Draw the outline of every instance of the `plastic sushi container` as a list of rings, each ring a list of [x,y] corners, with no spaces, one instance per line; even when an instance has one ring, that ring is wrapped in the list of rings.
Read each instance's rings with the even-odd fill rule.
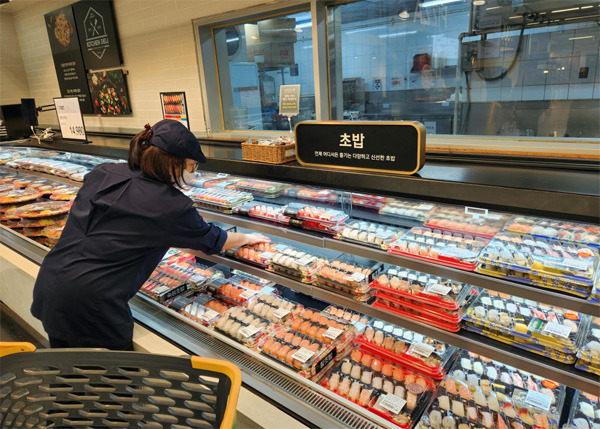
[[[500,232],[511,216],[497,212],[489,212],[485,209],[479,209],[467,207],[460,207],[441,205],[428,213],[424,226],[437,229],[491,239],[496,233]],[[469,209],[473,210],[471,213]]]
[[[337,353],[340,357],[344,355],[348,349],[352,347],[352,343],[357,334],[357,329],[353,324],[338,320],[330,316],[325,312],[320,312],[314,309],[304,309],[286,322],[286,325],[294,330],[325,343],[334,345],[337,350]]]
[[[368,209],[379,210],[384,206],[387,200],[387,197],[367,194],[351,193],[351,202],[353,206],[363,207]]]
[[[467,284],[444,278],[398,267],[389,267],[387,271],[376,278],[371,284],[372,288],[401,299],[407,299],[413,302],[420,302],[432,306],[432,309],[459,310],[467,296],[477,291],[477,288]]]
[[[233,213],[233,208],[249,201],[253,200],[252,194],[246,192],[213,188],[207,189],[200,189],[194,188],[189,195],[194,202],[196,206],[229,214]]]
[[[576,355],[578,359],[575,366],[579,369],[599,375],[600,375],[600,317],[592,318],[590,315],[584,328],[583,341]],[[598,417],[600,420],[600,415]]]
[[[379,210],[380,214],[399,218],[413,222],[417,222],[421,223],[425,221],[427,214],[436,207],[435,204],[405,199],[392,198],[388,198],[385,205]]]
[[[362,301],[366,301],[371,297],[372,293],[370,286],[371,282],[383,268],[383,264],[379,262],[370,260],[361,260],[351,255],[344,255],[329,261],[319,269],[316,276],[316,285],[322,288],[335,291],[339,291],[356,300]]]
[[[210,174],[200,175],[197,172],[194,179],[187,180],[188,185],[198,188],[210,188],[216,186],[220,183],[225,181],[229,181],[231,179],[226,175],[222,176],[218,175],[214,175]]]
[[[270,270],[274,272],[299,281],[310,284],[316,281],[316,272],[327,262],[324,257],[297,250],[284,245],[276,245],[273,251],[275,253],[270,262]]]
[[[286,326],[281,326],[274,329],[272,333],[262,338],[259,342],[258,346],[262,353],[276,360],[286,366],[296,371],[303,377],[315,380],[319,380],[335,363],[335,359],[337,355],[337,348],[332,344],[327,344],[299,331],[296,331],[290,327]]]
[[[252,203],[246,203],[239,207],[235,208],[234,213],[244,215],[254,218],[285,225],[289,225],[290,221],[290,217],[283,214],[284,206],[272,204],[267,205],[258,203],[250,202]]]
[[[275,323],[279,324],[287,322],[289,319],[303,310],[303,306],[280,297],[265,293],[261,293],[261,294],[248,300],[244,305],[247,308],[257,314]]]
[[[167,300],[183,293],[188,290],[188,284],[183,281],[170,278],[166,276],[161,276],[159,279],[151,278],[144,283],[140,289],[140,292],[161,303]]]
[[[268,268],[271,260],[275,254],[275,243],[261,243],[254,245],[247,245],[239,248],[234,254],[235,258],[256,266],[263,268]],[[234,252],[225,251],[228,255]]]
[[[383,357],[361,348],[352,351],[351,355],[341,361],[321,383],[326,388],[384,418],[404,428],[412,428],[426,407],[435,390],[435,383],[429,378],[415,373],[390,362]]]
[[[269,320],[243,307],[234,307],[224,312],[214,325],[214,329],[250,348],[255,348],[260,337],[269,332],[273,325]]]
[[[178,310],[180,313],[194,321],[206,326],[212,326],[219,318],[221,314],[231,307],[206,295],[200,294],[200,295],[189,297],[190,298],[177,297],[170,305],[174,310]],[[177,301],[182,299],[182,304]]]
[[[235,189],[253,193],[254,194],[258,194],[268,198],[275,198],[280,197],[282,193],[285,185],[281,183],[252,179],[239,179],[234,185]]]
[[[452,364],[459,349],[429,337],[377,320],[372,320],[355,341],[364,349],[384,357],[391,362],[410,369],[439,381],[444,378],[446,371]]]
[[[340,307],[331,305],[322,311],[331,317],[335,318],[340,321],[347,323],[352,323],[356,325],[358,330],[361,332],[372,319],[371,317],[363,314],[359,313]]]
[[[221,299],[234,305],[244,305],[251,299],[261,292],[259,288],[258,290],[241,286],[237,280],[233,279],[216,278],[209,281],[207,288],[210,292],[214,290],[213,294]]]
[[[497,429],[522,428],[558,429],[565,396],[565,386],[512,367],[469,353],[463,352],[453,368],[441,384],[434,398],[417,427],[421,429],[429,428],[436,429],[476,428]]]
[[[344,221],[348,218],[347,214],[339,210],[306,205],[299,203],[289,203],[284,210],[284,214],[287,216],[306,221],[312,221],[324,224],[332,225],[336,225]]]
[[[434,230],[429,228],[415,227],[388,246],[388,252],[411,257],[469,271],[474,271],[477,263],[477,259],[481,251],[488,243],[485,239],[446,231]]]
[[[478,271],[488,274],[489,271],[496,272],[498,276],[509,276],[516,281],[559,290],[585,297],[589,296],[600,259],[598,250],[590,247],[563,244],[559,241],[534,238],[511,233],[499,233],[489,244],[480,255]],[[510,275],[515,272],[523,275]]]
[[[574,354],[581,343],[587,321],[587,316],[576,312],[521,298],[482,289],[479,296],[463,317],[464,323],[496,332],[499,335],[505,335],[508,339],[517,338],[526,343],[537,344],[569,354]]]
[[[340,224],[336,229],[336,234],[334,238],[362,245],[366,245],[374,248],[386,250],[389,243],[396,240],[404,234],[404,230],[396,227],[361,221],[352,221],[354,222]]]
[[[503,230],[509,232],[530,235],[537,238],[556,239],[566,243],[579,244],[584,244],[598,248],[600,248],[600,225],[594,224],[589,224],[565,221],[547,218],[524,216],[513,216],[506,224]]]
[[[323,203],[336,203],[340,201],[340,193],[329,189],[318,189],[310,188],[302,186],[293,186],[284,190],[284,194],[288,197],[301,199],[320,202]]]
[[[561,427],[563,429],[600,429],[600,397],[581,391],[576,390],[574,396],[573,395],[572,404],[567,423]]]
[[[157,267],[157,271],[178,279],[188,282],[193,289],[198,290],[210,279],[214,277],[219,277],[223,274],[212,269],[208,269],[201,266],[192,261],[177,261],[170,264],[162,264]]]

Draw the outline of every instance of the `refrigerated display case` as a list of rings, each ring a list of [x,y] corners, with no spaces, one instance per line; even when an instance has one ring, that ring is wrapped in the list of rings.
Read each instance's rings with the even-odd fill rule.
[[[136,320],[193,352],[224,357],[236,363],[246,375],[247,383],[285,408],[323,426],[376,427],[415,426],[453,362],[458,348],[489,357],[507,366],[592,393],[600,387],[599,376],[576,368],[571,361],[564,364],[463,327],[463,315],[474,325],[495,309],[499,312],[494,328],[504,327],[500,313],[523,302],[541,302],[543,311],[530,319],[522,340],[541,338],[557,352],[585,358],[596,351],[588,315],[598,315],[599,305],[579,294],[564,294],[551,287],[506,276],[496,276],[479,269],[487,260],[486,247],[498,237],[518,233],[513,225],[528,225],[531,219],[556,217],[555,230],[571,232],[581,224],[588,224],[582,237],[571,234],[559,267],[541,262],[551,276],[567,278],[572,269],[583,273],[585,286],[598,283],[598,252],[593,239],[598,220],[598,192],[594,172],[555,172],[559,176],[550,185],[524,186],[536,171],[516,182],[511,168],[494,171],[492,183],[474,166],[469,180],[443,180],[444,170],[456,173],[460,167],[438,166],[440,170],[421,171],[429,177],[401,177],[353,172],[327,171],[293,165],[279,166],[215,158],[203,166],[208,177],[227,177],[226,190],[221,181],[207,182],[189,193],[205,220],[270,235],[274,245],[261,249],[249,249],[209,256],[190,251],[207,264],[220,264],[213,277],[205,271],[192,288],[175,265],[158,271],[158,278],[130,302]],[[394,408],[392,393],[362,385],[342,395],[329,384],[334,373],[345,376],[343,365],[351,350],[360,350],[392,365],[403,365],[429,379],[408,413]],[[35,157],[52,166],[52,153],[62,150],[103,153],[99,148],[68,145],[32,155],[22,155],[28,162],[18,162],[19,152],[0,148],[0,182],[10,184],[23,174],[47,180],[78,187],[80,176],[66,177],[64,170],[39,168],[29,161]],[[40,264],[46,250],[30,242],[15,229],[1,228],[2,243]],[[277,218],[249,216],[248,200],[255,206],[277,206]],[[239,270],[253,276],[260,292],[245,286],[227,270]],[[572,314],[582,315],[573,324],[578,331],[562,339],[559,325],[573,321]],[[301,309],[318,303],[321,307],[310,310],[324,318],[304,323]],[[531,228],[522,235],[538,241],[553,240]],[[125,150],[107,149],[105,154],[117,161],[127,156]],[[332,306],[343,309],[338,328],[327,324],[338,317]],[[322,336],[333,327],[337,343],[328,343]],[[16,220],[13,210],[1,219],[4,226]],[[57,233],[46,235],[44,244],[51,245],[57,238]],[[463,219],[484,219],[448,225],[444,219],[456,222]],[[589,245],[591,251],[582,257],[580,247]],[[404,389],[402,381],[395,380],[391,387]],[[495,300],[502,301],[504,308],[495,308]],[[378,204],[364,204],[367,196]],[[282,215],[295,222],[280,222]],[[546,332],[550,323],[558,331]],[[571,246],[576,251],[567,262]],[[529,327],[536,318],[542,324]],[[360,380],[366,368],[362,361]],[[210,297],[202,289],[212,289]]]

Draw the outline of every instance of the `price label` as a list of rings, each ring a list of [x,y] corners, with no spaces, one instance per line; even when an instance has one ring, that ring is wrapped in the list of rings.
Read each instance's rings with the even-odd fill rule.
[[[306,363],[309,359],[315,355],[315,352],[314,352],[303,347],[302,347],[292,355],[292,359],[296,359],[302,363]]]
[[[202,314],[201,319],[206,321],[209,322],[219,315],[220,314],[216,311],[211,309],[208,309]]]
[[[478,219],[480,217],[487,217],[488,213],[488,210],[486,209],[479,208],[466,206],[465,209],[465,214],[468,215],[472,216],[474,219]]]
[[[350,276],[350,280],[357,282],[359,282],[363,281],[366,277],[364,274],[360,273],[355,273]]]
[[[388,271],[388,275],[391,276],[398,276],[398,271],[395,269],[389,269]]]
[[[247,338],[251,337],[257,333],[262,331],[262,329],[252,325],[248,325],[240,329],[239,332],[243,337]]]
[[[291,311],[284,308],[279,308],[273,312],[273,316],[278,319],[282,319],[292,312],[289,312]]]
[[[571,328],[570,327],[557,322],[548,322],[544,328],[543,332],[555,335],[564,338],[568,338],[571,332]]]
[[[403,399],[395,395],[391,394],[386,394],[383,398],[379,404],[381,407],[386,409],[395,415],[399,414],[402,409],[406,404],[406,400]]]
[[[436,283],[437,284],[428,285],[424,291],[426,293],[431,294],[435,294],[443,296],[447,295],[452,289],[452,287]]]
[[[273,258],[274,256],[275,255],[271,252],[264,252],[259,255],[259,256],[264,259],[269,260]]]
[[[310,264],[312,260],[312,258],[307,256],[306,257],[302,257],[302,258],[296,261],[298,265],[306,266]]]
[[[565,266],[565,267],[581,271],[586,271],[588,268],[591,262],[591,260],[590,260],[568,259],[566,258],[562,260],[561,265]]]
[[[239,295],[239,297],[246,300],[251,298],[257,294],[259,292],[252,290],[247,290],[245,291]]]
[[[338,338],[341,333],[342,335],[343,330],[337,328],[331,327],[329,327],[323,335],[323,336],[331,339],[334,340]]]
[[[86,136],[85,129],[78,99],[78,97],[65,97],[63,98],[54,98],[54,102],[58,119],[61,132],[64,139],[86,140]]]
[[[549,411],[551,406],[552,401],[552,397],[548,395],[535,391],[529,390],[525,398],[525,403],[526,403],[534,407],[542,410]]]
[[[274,248],[274,250],[281,252],[285,251],[288,247],[288,246],[281,244],[277,244]]]
[[[189,282],[193,283],[197,285],[205,281],[206,279],[206,277],[199,275],[194,275],[189,278]]]
[[[419,355],[425,358],[429,357],[435,349],[435,347],[427,344],[421,343],[412,343],[408,350],[408,354],[415,355]]]

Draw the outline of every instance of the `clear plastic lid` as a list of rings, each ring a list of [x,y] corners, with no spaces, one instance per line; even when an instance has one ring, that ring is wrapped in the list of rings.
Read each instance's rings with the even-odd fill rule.
[[[352,311],[345,308],[329,305],[324,311],[324,312],[337,319],[346,323],[353,323],[358,326],[358,330],[362,331],[366,325],[370,322],[372,318],[363,314]]]
[[[387,244],[401,237],[405,230],[395,227],[379,224],[361,221],[355,221],[339,225],[335,238],[347,241],[382,249],[387,249]]]
[[[211,189],[200,189],[194,188],[189,196],[193,200],[203,206],[209,207],[213,207],[231,208],[253,199],[252,194],[245,192],[223,189],[209,188]]]
[[[257,314],[275,323],[285,323],[289,318],[303,310],[303,306],[299,304],[271,294],[263,293],[251,298],[245,303],[245,307]]]
[[[421,222],[425,220],[426,216],[435,206],[435,204],[426,202],[395,198],[388,198],[385,204],[378,213],[385,215],[407,219],[413,221],[419,221]]]
[[[385,204],[388,198],[386,197],[375,195],[355,193],[351,193],[351,199],[352,205],[366,208],[370,209],[377,210],[381,209]]]
[[[219,319],[214,325],[216,330],[249,347],[254,347],[261,336],[270,331],[273,325],[269,320],[243,307],[233,307],[223,313]]]
[[[256,245],[247,245],[239,248],[235,253],[236,258],[260,267],[267,268],[272,258],[274,257],[276,244],[274,243],[261,243]]]
[[[233,185],[237,189],[269,196],[272,197],[276,197],[280,195],[283,190],[285,186],[284,184],[275,182],[261,180],[251,179],[240,179]]]
[[[327,203],[337,203],[341,197],[341,193],[328,189],[321,189],[311,188],[303,186],[291,186],[293,187],[286,188],[284,192],[286,196],[300,199],[320,202]]]
[[[14,189],[12,190],[7,190],[0,193],[0,204],[9,204],[18,203],[35,200],[43,195],[42,193],[36,190],[22,189]]]
[[[480,209],[472,207],[463,207],[443,205],[438,205],[436,208],[428,213],[424,226],[432,228],[492,239],[491,238],[502,229],[510,216],[497,212],[491,212],[486,209]]]
[[[581,391],[577,390],[573,395],[572,404],[567,422],[561,429],[598,429],[600,426],[600,397]]]
[[[299,203],[291,203],[286,206],[284,213],[285,215],[303,220],[312,221],[328,224],[339,224],[348,218],[348,215],[343,212],[342,211],[314,206],[310,206]]]
[[[600,249],[600,225],[580,223],[546,218],[526,216],[514,216],[505,224],[504,231],[520,234],[525,234],[540,238],[557,239],[566,242],[580,244],[586,244]]]
[[[289,225],[290,217],[283,214],[284,206],[272,204],[265,204],[250,202],[251,203],[246,203],[239,207],[235,207],[235,213],[248,216],[259,219],[282,224]]]
[[[52,216],[67,213],[71,207],[71,202],[45,201],[42,202],[35,203],[22,206],[15,210],[14,215],[24,218],[36,218]]]
[[[274,246],[273,251],[274,255],[271,260],[270,270],[306,283],[311,283],[316,279],[315,275],[318,269],[326,263],[326,259],[324,257],[309,253],[300,250],[296,250],[288,246],[282,244]]]
[[[590,315],[583,329],[583,341],[577,353],[577,357],[596,368],[600,369],[600,317],[591,317]]]

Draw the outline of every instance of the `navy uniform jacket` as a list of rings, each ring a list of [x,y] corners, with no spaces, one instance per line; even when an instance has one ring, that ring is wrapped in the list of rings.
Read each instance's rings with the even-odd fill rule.
[[[133,332],[133,320],[127,301],[133,297],[147,279],[170,247],[192,248],[208,254],[221,251],[228,234],[221,229],[205,222],[195,209],[191,200],[174,187],[145,177],[140,171],[131,171],[126,163],[100,165],[87,175],[73,205],[61,238],[42,263],[33,292],[32,314],[41,320],[49,336],[67,341],[72,345],[87,347],[123,348],[131,344]]]

